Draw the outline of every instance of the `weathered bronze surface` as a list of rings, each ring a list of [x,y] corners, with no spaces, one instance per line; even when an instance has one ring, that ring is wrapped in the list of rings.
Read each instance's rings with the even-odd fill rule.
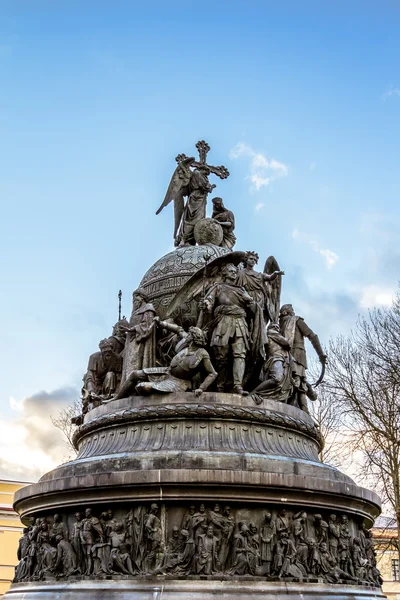
[[[233,251],[235,219],[219,197],[214,197],[212,218],[206,218],[207,195],[213,188],[207,177],[212,173],[223,179],[229,175],[226,168],[206,165],[207,143],[198,142],[199,162],[181,154],[161,209],[174,200],[176,249],[158,260],[145,274],[133,296],[131,319],[119,318],[111,336],[99,344],[100,351],[91,355],[82,388],[82,415],[75,420],[77,457],[44,475],[38,483],[19,490],[14,503],[26,526],[19,545],[15,582],[5,597],[14,600],[93,600],[102,598],[122,600],[244,600],[260,598],[298,600],[370,600],[383,597],[369,528],[381,509],[376,493],[359,487],[347,476],[318,460],[323,440],[308,412],[307,402],[316,398],[315,386],[322,380],[327,357],[316,334],[294,312],[292,305],[279,306],[283,273],[273,255],[266,260],[263,272],[254,270],[259,258],[256,251]],[[322,363],[321,378],[312,386],[306,376],[305,336],[310,340]]]
[[[284,510],[278,505],[263,506],[238,503],[233,507],[218,502],[193,504],[163,503],[114,505],[113,510],[98,505],[96,517],[91,508],[85,508],[84,519],[68,510],[60,517],[59,525],[63,528],[55,535],[48,532],[56,526],[55,517],[44,514],[36,518],[35,523],[27,527],[23,538],[26,542],[16,574],[16,582],[47,580],[51,578],[90,578],[110,575],[124,575],[133,577],[166,575],[185,576],[239,576],[264,577],[271,581],[290,578],[307,582],[317,579],[327,583],[350,582],[354,584],[380,584],[370,532],[363,530],[357,519],[331,514],[325,521],[321,514],[312,514],[289,505]],[[76,525],[80,523],[78,537]]]
[[[199,154],[199,161],[180,153],[176,158],[177,166],[173,175],[163,202],[155,214],[159,214],[165,206],[174,200],[174,240],[176,246],[194,245],[201,242],[195,237],[195,226],[206,217],[207,196],[216,186],[209,183],[208,176],[212,173],[222,179],[229,177],[229,171],[223,166],[216,167],[206,164],[207,157],[210,147],[203,139],[195,144]],[[187,197],[186,205],[183,197]],[[190,167],[194,168],[193,172]],[[219,243],[222,243],[222,238]]]

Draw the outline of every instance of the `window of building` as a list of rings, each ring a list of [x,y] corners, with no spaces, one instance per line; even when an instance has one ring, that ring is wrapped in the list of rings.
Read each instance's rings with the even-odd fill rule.
[[[400,581],[400,563],[399,559],[392,559],[392,576],[394,581]]]

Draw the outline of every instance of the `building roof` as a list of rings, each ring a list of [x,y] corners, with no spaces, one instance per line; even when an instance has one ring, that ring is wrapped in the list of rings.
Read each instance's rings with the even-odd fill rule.
[[[29,485],[37,482],[31,481],[21,481],[4,479],[0,479],[0,484],[2,483],[16,485]]]
[[[373,528],[376,529],[388,529],[393,530],[397,529],[397,523],[395,518],[382,515],[375,520],[375,522]]]

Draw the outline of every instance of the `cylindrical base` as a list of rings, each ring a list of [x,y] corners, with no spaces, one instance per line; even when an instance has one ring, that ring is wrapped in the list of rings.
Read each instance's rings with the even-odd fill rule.
[[[89,412],[76,437],[79,453],[76,459],[43,476],[40,482],[17,492],[15,506],[27,526],[20,546],[22,558],[16,572],[16,582],[5,598],[12,600],[94,600],[100,598],[125,600],[273,600],[279,596],[294,600],[337,598],[341,600],[384,598],[380,588],[370,533],[367,529],[379,513],[379,499],[374,493],[357,486],[349,477],[319,461],[320,435],[309,416],[295,407],[271,401],[258,408],[248,396],[205,392],[200,399],[190,392],[146,397],[135,396],[108,403]]]
[[[251,578],[251,581],[243,579],[233,580],[210,579],[200,580],[173,580],[169,579],[153,580],[119,580],[62,582],[34,582],[14,584],[5,596],[5,600],[146,600],[287,600],[382,600],[386,598],[381,589],[367,586],[349,586],[345,584],[332,585],[321,583],[283,582],[268,582]]]

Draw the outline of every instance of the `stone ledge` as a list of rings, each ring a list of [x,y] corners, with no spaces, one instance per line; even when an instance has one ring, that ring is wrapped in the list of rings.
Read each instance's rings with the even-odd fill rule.
[[[371,523],[380,512],[380,504],[378,496],[373,492],[357,486],[331,480],[293,475],[273,473],[172,469],[164,472],[156,471],[94,474],[78,477],[71,477],[38,483],[18,491],[15,498],[15,507],[24,518],[37,511],[52,510],[57,507],[113,502],[196,500],[206,500],[225,501],[230,503],[242,501],[254,503],[289,503],[300,506],[305,505],[318,509],[337,510],[356,513]]]
[[[59,582],[34,582],[19,584],[13,584],[5,596],[5,600],[75,600],[214,600],[280,600],[384,600],[385,596],[380,588],[342,584],[334,585],[317,583],[289,582],[245,581],[238,579],[229,581],[218,579],[197,581],[191,580],[159,580],[149,579],[132,581],[114,579],[101,581]]]

